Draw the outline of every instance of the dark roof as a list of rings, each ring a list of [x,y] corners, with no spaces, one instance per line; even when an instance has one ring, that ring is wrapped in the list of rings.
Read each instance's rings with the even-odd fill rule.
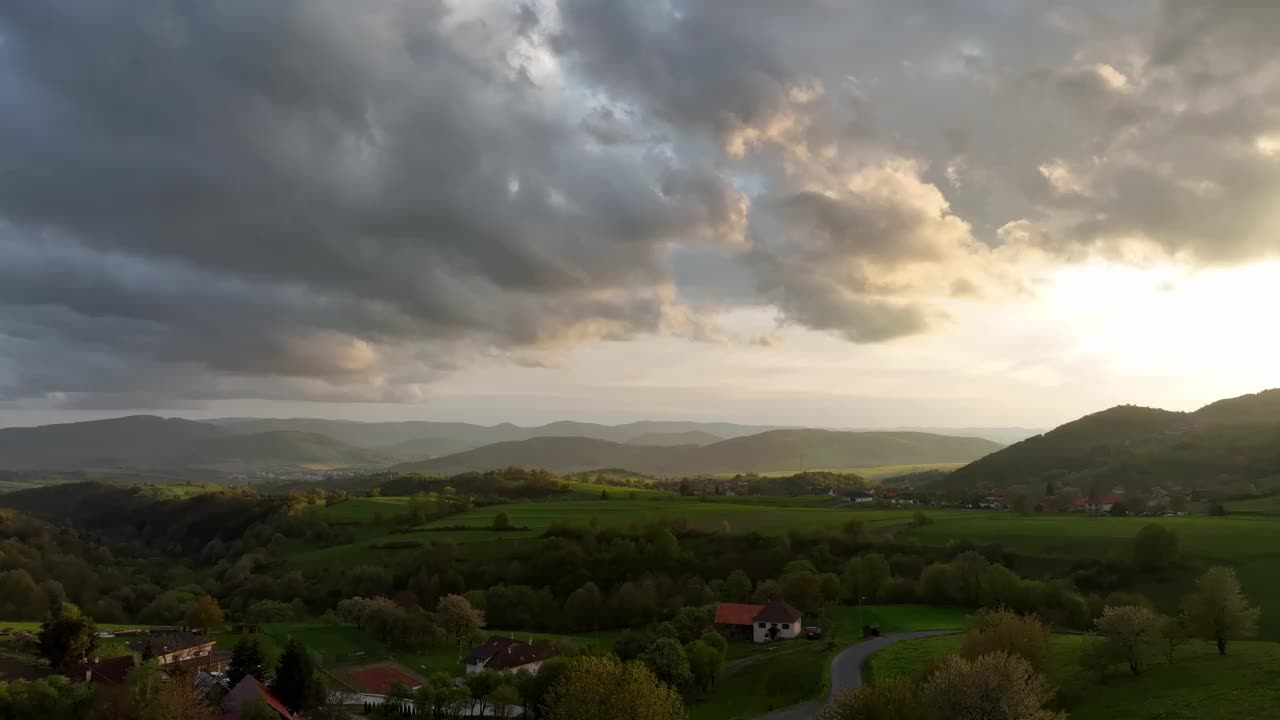
[[[730,603],[718,603],[716,606],[714,623],[724,625],[751,625],[754,621],[755,616],[765,607],[761,605]]]
[[[557,655],[558,650],[554,643],[543,641],[528,643],[500,636],[493,636],[472,651],[466,658],[466,664],[484,664],[486,668],[498,670],[518,667]]]
[[[782,600],[774,600],[762,608],[752,619],[757,622],[794,623],[801,620],[801,612]]]
[[[96,684],[121,684],[125,682],[129,673],[136,665],[134,655],[125,655],[117,657],[101,659],[91,663],[74,665],[67,673],[68,677],[78,682],[86,680],[86,673],[90,682]]]
[[[183,631],[172,631],[159,633],[150,633],[144,639],[127,645],[132,650],[139,653],[144,653],[149,644],[152,656],[174,653],[209,644],[214,641],[205,635]]]
[[[0,657],[0,681],[27,680],[34,680],[46,675],[48,671],[42,667],[24,662],[15,658]]]
[[[267,704],[286,720],[295,720],[295,717],[273,693],[255,678],[251,675],[247,675],[228,692],[222,702],[223,717],[227,720],[238,720],[244,705],[255,697],[261,696]]]

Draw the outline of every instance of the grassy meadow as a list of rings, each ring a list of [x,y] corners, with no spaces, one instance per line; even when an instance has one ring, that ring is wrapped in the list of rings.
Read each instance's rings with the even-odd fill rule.
[[[1138,587],[1167,612],[1176,609],[1180,597],[1190,591],[1198,574],[1209,565],[1224,565],[1234,567],[1246,592],[1263,608],[1260,638],[1280,641],[1280,519],[1253,516],[1152,518],[1134,517],[1117,518],[1080,515],[1016,515],[1008,513],[972,512],[960,517],[930,514],[935,522],[925,527],[911,528],[901,534],[927,545],[941,545],[958,540],[1000,544],[1010,550],[1033,557],[1065,559],[1096,559],[1126,562],[1131,558],[1131,541],[1143,526],[1156,521],[1178,532],[1185,564],[1158,577],[1143,578]]]
[[[577,499],[522,502],[488,506],[426,524],[409,532],[390,533],[390,519],[405,510],[409,497],[356,498],[330,507],[316,507],[308,511],[322,514],[328,521],[342,524],[353,532],[354,542],[321,549],[298,541],[285,556],[290,565],[301,568],[338,567],[393,562],[398,556],[411,555],[414,549],[377,549],[369,546],[392,541],[415,541],[425,546],[434,542],[450,542],[465,546],[481,544],[492,545],[539,536],[556,522],[582,527],[625,528],[662,519],[681,520],[698,529],[782,535],[793,530],[837,529],[855,517],[874,530],[908,523],[915,509],[886,510],[831,506],[826,498],[821,508],[801,503],[780,506],[763,498],[726,498],[703,500],[644,489],[607,488],[607,500],[600,500],[598,486],[587,486]],[[517,530],[498,532],[490,530],[498,513],[506,513]],[[934,511],[930,517],[961,517],[964,511]],[[777,498],[782,503],[793,498]]]
[[[1178,649],[1173,664],[1156,663],[1137,678],[1118,667],[1100,681],[1078,670],[1078,657],[1086,637],[1078,635],[1054,635],[1047,676],[1059,689],[1059,702],[1073,720],[1109,720],[1120,717],[1129,720],[1225,720],[1272,717],[1280,700],[1280,686],[1276,682],[1276,667],[1280,665],[1280,644],[1268,642],[1232,642],[1225,657],[1219,657],[1212,643],[1192,642]],[[867,670],[871,682],[900,674],[911,674],[924,670],[931,663],[961,647],[962,637],[953,636],[901,642],[872,655]]]

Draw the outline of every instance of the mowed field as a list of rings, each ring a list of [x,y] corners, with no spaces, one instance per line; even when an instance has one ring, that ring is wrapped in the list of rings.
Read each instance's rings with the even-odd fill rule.
[[[1268,642],[1232,642],[1225,657],[1219,657],[1213,644],[1194,641],[1178,649],[1173,663],[1156,662],[1139,677],[1132,676],[1125,668],[1117,667],[1101,682],[1080,671],[1077,662],[1086,637],[1077,635],[1055,635],[1047,676],[1060,690],[1060,702],[1074,720],[1226,720],[1273,717],[1280,702],[1280,684],[1275,683],[1276,667],[1280,666],[1280,644]],[[873,655],[866,670],[872,683],[893,675],[917,673],[941,657],[960,648],[962,637],[954,636],[897,643]]]
[[[733,502],[737,497],[703,501],[660,492],[607,487],[608,500],[599,500],[598,491],[582,494],[579,499],[511,503],[489,506],[429,523],[413,531],[391,533],[390,519],[404,511],[410,499],[401,497],[358,498],[330,507],[316,507],[311,511],[350,528],[355,539],[352,543],[323,548],[297,543],[286,556],[291,565],[304,568],[335,567],[384,563],[414,549],[378,549],[370,546],[392,542],[415,541],[425,546],[433,542],[450,542],[466,545],[505,543],[539,536],[556,522],[584,528],[594,523],[603,528],[626,528],[668,519],[684,521],[693,528],[781,535],[793,530],[838,529],[853,518],[864,521],[871,530],[908,523],[915,509],[889,510],[856,509],[848,505],[819,507],[769,504],[762,498],[749,498],[752,502]],[[497,532],[490,529],[497,514],[506,512],[513,526],[523,529]],[[933,511],[929,516],[940,518],[960,517],[964,511]],[[777,498],[781,504],[794,499]]]
[[[968,540],[979,543],[996,543],[1021,554],[1050,558],[1097,559],[1127,562],[1132,556],[1131,541],[1142,527],[1153,522],[1165,525],[1180,535],[1184,566],[1165,572],[1159,577],[1143,579],[1139,587],[1167,612],[1176,608],[1178,599],[1192,588],[1197,575],[1210,565],[1234,566],[1245,590],[1263,610],[1260,638],[1280,641],[1280,519],[1255,516],[1214,518],[1197,516],[1166,518],[1119,518],[1078,515],[1036,515],[1020,516],[1009,513],[972,512],[961,517],[936,515],[934,524],[904,531],[903,537],[911,537],[926,545],[943,545],[951,541]]]

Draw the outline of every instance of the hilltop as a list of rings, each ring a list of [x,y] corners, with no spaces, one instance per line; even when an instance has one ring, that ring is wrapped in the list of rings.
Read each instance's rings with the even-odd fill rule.
[[[1032,437],[975,461],[949,475],[944,484],[957,487],[1006,487],[1016,485],[1040,485],[1052,481],[1086,488],[1120,486],[1139,489],[1160,485],[1214,490],[1230,494],[1246,494],[1280,480],[1280,389],[1219,401],[1190,413],[1132,406],[1119,406],[1072,421],[1043,435]]]
[[[394,466],[393,471],[444,474],[515,466],[543,468],[560,474],[610,467],[657,475],[683,475],[780,472],[813,468],[838,469],[887,465],[965,462],[999,449],[1000,445],[989,440],[907,432],[848,432],[817,430],[775,430],[751,436],[729,439],[703,446],[686,445],[662,447],[627,444],[577,437],[552,437],[495,444],[431,460]]]
[[[650,446],[670,446],[693,445],[701,446],[723,441],[725,438],[701,431],[688,431],[686,432],[661,432],[647,433],[627,440],[627,444]]]
[[[112,470],[125,468],[138,470],[193,467],[241,470],[250,468],[326,466],[330,467],[383,466],[391,462],[387,455],[346,445],[322,434],[278,430],[238,435],[212,424],[151,416],[132,416],[113,419],[22,428],[0,429],[0,468],[7,470]]]

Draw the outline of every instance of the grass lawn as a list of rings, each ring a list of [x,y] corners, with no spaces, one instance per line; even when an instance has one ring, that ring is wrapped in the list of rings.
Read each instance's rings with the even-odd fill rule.
[[[417,532],[390,534],[387,520],[404,509],[408,497],[357,498],[328,508],[317,507],[310,512],[323,513],[328,520],[347,523],[356,541],[323,549],[297,540],[286,553],[286,563],[298,568],[349,567],[364,564],[392,564],[403,558],[411,558],[418,548],[377,549],[370,546],[388,541],[416,541],[424,547],[433,542],[452,542],[461,545],[491,545],[539,536],[556,521],[582,527],[595,523],[604,528],[625,528],[666,518],[683,520],[696,529],[719,530],[726,525],[734,532],[757,532],[767,535],[781,535],[793,530],[837,529],[855,517],[874,529],[907,523],[915,509],[888,510],[841,507],[776,506],[756,504],[684,498],[654,491],[612,488],[606,500],[588,499],[509,503],[480,508],[428,524]],[[497,533],[489,530],[496,515],[505,512],[513,525],[529,529]],[[930,518],[960,517],[965,511],[930,511]],[[443,529],[459,525],[476,529],[457,530]]]
[[[1048,676],[1061,689],[1060,702],[1074,720],[1226,720],[1273,717],[1280,702],[1280,685],[1275,680],[1280,662],[1280,644],[1267,642],[1239,642],[1229,645],[1227,657],[1219,657],[1213,644],[1194,642],[1179,648],[1173,664],[1158,663],[1136,678],[1119,666],[1101,682],[1077,670],[1078,655],[1085,638],[1077,635],[1055,635]],[[867,665],[872,682],[895,675],[918,672],[942,656],[958,649],[963,639],[957,637],[944,637],[898,643],[874,654]]]
[[[837,651],[862,640],[857,607],[840,607],[831,612],[826,632],[827,639],[820,641],[799,640],[765,645],[735,643],[730,646],[730,660],[721,679],[707,696],[689,708],[689,720],[747,720],[771,711],[825,696],[830,685],[830,663]],[[958,628],[964,626],[965,614],[963,610],[915,605],[866,605],[861,610],[866,624],[879,624],[884,632]]]
[[[1175,609],[1181,596],[1191,589],[1197,575],[1210,565],[1220,564],[1235,567],[1245,590],[1263,610],[1260,638],[1280,641],[1280,519],[1258,516],[1240,517],[1118,518],[1077,515],[1016,515],[1009,513],[974,513],[962,516],[932,513],[933,524],[907,530],[902,534],[928,545],[943,545],[954,540],[969,540],[980,543],[998,543],[1009,549],[1026,555],[1053,558],[1095,558],[1127,563],[1131,557],[1131,541],[1144,525],[1154,522],[1166,525],[1179,535],[1187,566],[1163,578],[1143,578],[1138,588],[1149,595],[1165,612]]]

